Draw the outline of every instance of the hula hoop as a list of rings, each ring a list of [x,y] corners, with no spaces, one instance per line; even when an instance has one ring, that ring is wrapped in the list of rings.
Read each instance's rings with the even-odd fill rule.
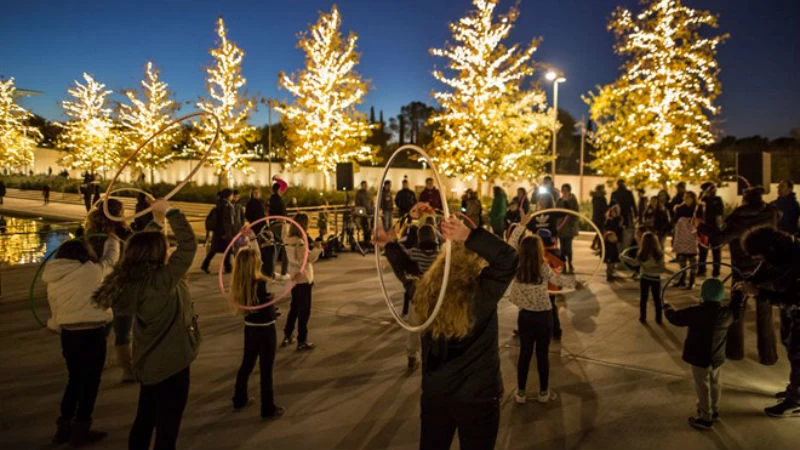
[[[207,115],[211,117],[216,123],[216,128],[214,136],[207,149],[203,157],[193,169],[189,173],[186,178],[168,193],[164,196],[163,200],[168,200],[181,190],[206,162],[219,138],[221,125],[218,118],[213,114],[203,111],[191,113],[178,118],[163,127],[152,135],[139,146],[122,164],[113,178],[107,189],[103,200],[107,200],[109,197],[114,185],[125,168],[132,162],[136,155],[154,139],[165,131],[189,118]],[[151,212],[152,206],[145,209],[131,216],[115,216],[111,215],[106,202],[104,202],[103,211],[106,216],[111,220],[119,222],[138,218]]]
[[[626,254],[628,253],[633,250],[634,250],[638,251],[638,247],[636,244],[625,249],[621,252],[620,251],[620,256],[625,267],[632,271],[634,271],[638,270],[638,267],[635,267],[631,265],[621,257],[625,256],[623,257],[627,257],[631,258]]]
[[[55,255],[62,246],[68,242],[79,240],[83,240],[95,237],[108,237],[107,233],[93,233],[65,240],[51,252],[41,261],[34,274],[29,289],[29,307],[37,323],[43,328],[47,328],[46,324],[39,316],[35,307],[34,294],[36,282],[41,274],[45,264]]]
[[[530,216],[531,220],[535,216],[550,212],[558,212],[572,215],[588,223],[596,232],[600,238],[601,250],[600,260],[589,278],[584,284],[590,284],[599,272],[604,262],[606,250],[602,233],[592,220],[586,216],[570,209],[560,208],[549,208],[534,212]],[[570,289],[563,289],[559,291],[554,291],[548,290],[548,294],[555,295],[575,292],[575,288]]]
[[[665,293],[670,284],[675,278],[684,273],[684,272],[693,268],[699,267],[702,265],[706,265],[709,263],[696,263],[688,266],[680,270],[668,278],[661,291],[661,295],[662,303],[666,302],[665,301]],[[735,272],[744,278],[744,275],[742,271],[736,267],[732,265],[727,263],[720,262],[716,264],[730,268],[732,271],[731,275],[722,280],[724,284],[733,274]]]
[[[479,228],[476,224],[470,217],[460,211],[455,213],[455,215],[467,221],[470,226],[471,224],[471,228],[474,229]]]
[[[386,287],[380,258],[381,254],[379,246],[375,245],[375,262],[382,293],[392,316],[399,325],[410,332],[421,332],[428,328],[436,318],[444,301],[451,268],[451,242],[447,239],[444,244],[445,258],[444,276],[437,301],[432,312],[426,321],[420,325],[415,326],[408,323],[398,314],[393,305]],[[449,210],[441,181],[433,161],[425,151],[419,146],[409,144],[400,147],[393,153],[387,162],[379,186],[384,186],[389,170],[398,155],[406,150],[413,150],[428,161],[438,187],[445,217],[449,217]],[[377,237],[377,226],[382,196],[378,196],[374,211],[375,223],[375,232]]]
[[[92,205],[92,209],[96,209],[99,204],[107,199],[112,195],[119,192],[130,191],[139,193],[144,194],[151,200],[155,200],[154,196],[148,192],[141,189],[136,188],[132,187],[125,187],[119,188],[112,190],[107,197],[100,199]]]
[[[273,215],[275,216],[266,216],[250,223],[244,227],[233,237],[223,253],[223,262],[238,239],[251,229],[253,225],[270,220],[281,220],[289,222],[300,230],[301,236],[305,245],[305,250],[303,260],[299,272],[303,272],[307,265],[310,251],[307,244],[308,238],[304,229],[295,221],[289,217]],[[261,309],[272,305],[286,296],[296,284],[293,280],[282,293],[267,303],[254,306],[248,306],[237,303],[225,290],[223,275],[224,264],[220,264],[218,272],[218,283],[222,295],[228,299],[229,303],[238,308],[251,311]]]

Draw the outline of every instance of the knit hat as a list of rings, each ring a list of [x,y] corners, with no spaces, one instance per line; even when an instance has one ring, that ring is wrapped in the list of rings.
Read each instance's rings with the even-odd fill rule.
[[[720,302],[726,297],[725,289],[723,282],[718,279],[711,278],[704,281],[701,287],[701,296],[704,302]]]
[[[537,232],[538,236],[542,239],[544,247],[550,247],[554,245],[554,243],[552,237],[552,233],[547,229],[542,228],[544,229],[538,229]]]

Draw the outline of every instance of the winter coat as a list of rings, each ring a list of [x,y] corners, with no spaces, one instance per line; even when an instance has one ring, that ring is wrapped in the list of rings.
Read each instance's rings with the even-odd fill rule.
[[[496,230],[502,230],[504,227],[504,222],[508,205],[507,198],[504,192],[500,195],[494,197],[489,215],[492,228]]]
[[[654,208],[648,205],[643,215],[643,224],[648,227],[649,227],[660,236],[666,235],[671,229],[669,212],[665,209],[661,208]]]
[[[779,197],[771,203],[782,213],[777,225],[778,229],[792,235],[796,235],[800,230],[798,227],[798,220],[800,220],[800,206],[794,192],[793,192],[788,195]]]
[[[261,199],[251,197],[245,207],[245,218],[250,224],[266,216],[265,207]],[[255,234],[258,235],[266,224],[262,222],[252,227]]]
[[[270,197],[269,202],[269,206],[268,210],[270,216],[286,216],[287,214],[286,208],[282,198],[279,194],[273,193]]]
[[[299,272],[302,266],[305,249],[301,236],[289,236],[284,239],[286,250],[286,254],[288,258],[288,264],[287,273],[294,274]],[[305,269],[297,281],[297,284],[307,283],[314,284],[314,270],[313,265],[319,258],[322,252],[322,248],[314,247],[310,238],[308,244],[309,248],[309,255]]]
[[[397,192],[395,199],[395,203],[399,210],[401,216],[407,214],[413,207],[416,203],[416,196],[413,190],[406,188],[404,188]]]
[[[97,325],[101,326],[112,321],[112,310],[99,308],[92,300],[92,295],[113,268],[119,258],[120,250],[120,240],[113,238],[107,238],[105,242],[101,260],[97,263],[89,261],[82,263],[76,260],[68,259],[53,259],[45,265],[42,275],[42,281],[47,284],[47,294],[51,315],[47,322],[47,327],[52,330],[57,331],[63,328]]]
[[[674,235],[672,244],[674,253],[678,255],[698,255],[698,242],[697,229],[690,218],[686,217],[680,217],[675,225],[674,231]]]
[[[359,189],[356,194],[355,201],[355,206],[364,208],[367,215],[371,215],[374,211],[374,205],[372,197],[369,192],[365,189]]]
[[[604,229],[605,222],[606,218],[606,214],[608,209],[608,203],[604,193],[596,192],[598,191],[592,191],[591,195],[592,199],[592,220],[599,228]]]
[[[630,227],[636,214],[636,203],[632,192],[626,188],[619,188],[611,194],[611,204],[617,204],[620,208],[620,214],[624,221],[625,227]]]
[[[502,298],[515,274],[519,259],[515,250],[496,236],[481,228],[472,230],[465,244],[468,249],[475,252],[489,263],[479,274],[473,300],[471,329],[468,335],[461,339],[434,338],[429,330],[422,333],[422,397],[448,398],[458,401],[470,401],[497,400],[503,393],[499,356],[497,302]],[[398,245],[386,245],[386,256],[396,273],[410,272],[414,275],[421,275],[413,262]]]
[[[108,277],[101,288],[95,295],[98,302],[111,302],[115,315],[134,316],[133,337],[133,371],[138,381],[145,385],[156,384],[187,368],[196,357],[200,342],[198,324],[185,275],[190,268],[197,250],[196,237],[184,214],[176,209],[167,211],[166,217],[177,241],[177,248],[171,255],[166,263],[158,266],[143,266],[132,281],[124,281],[124,276],[115,273]],[[153,223],[150,227],[160,230],[160,225]]]
[[[665,304],[665,316],[670,323],[677,326],[685,326],[689,328],[683,351],[683,360],[692,365],[705,368],[711,366],[718,369],[726,360],[725,351],[729,327],[736,321],[740,320],[743,314],[743,302],[740,298],[731,302],[729,306],[724,306],[717,302],[704,302],[698,305],[675,311],[669,304]]]
[[[746,272],[758,265],[758,261],[753,260],[744,250],[739,239],[748,231],[759,226],[777,226],[779,212],[777,208],[770,204],[763,203],[755,205],[743,205],[735,209],[725,220],[722,229],[718,231],[707,224],[701,225],[701,232],[709,236],[711,245],[715,246],[729,243],[731,256],[731,264]]]
[[[704,212],[703,216],[704,222],[715,229],[718,229],[722,221],[722,217],[724,214],[724,204],[722,200],[719,196],[714,195],[713,197],[707,198],[704,201]]]
[[[441,210],[443,207],[441,200],[441,196],[439,190],[435,187],[432,189],[424,189],[420,194],[419,198],[419,202],[424,202],[429,204],[432,208]]]
[[[567,214],[563,214],[559,222],[560,226],[558,233],[559,237],[564,237],[568,238],[577,236],[579,234],[578,217]],[[579,210],[579,205],[575,196],[571,195],[568,199],[560,198],[557,203],[557,207],[572,210],[578,212]]]

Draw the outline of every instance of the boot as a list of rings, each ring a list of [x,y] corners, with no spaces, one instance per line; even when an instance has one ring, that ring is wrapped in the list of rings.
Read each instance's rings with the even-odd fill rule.
[[[69,441],[71,436],[71,421],[60,417],[57,420],[57,430],[52,440],[52,444],[58,445],[63,444]]]
[[[79,447],[95,443],[103,439],[107,436],[107,433],[93,430],[91,428],[92,420],[82,421],[75,420],[72,424],[71,436],[70,441],[70,445],[74,447]]]
[[[135,378],[132,371],[132,351],[130,345],[121,345],[115,347],[118,363],[122,369],[122,383],[134,382]]]

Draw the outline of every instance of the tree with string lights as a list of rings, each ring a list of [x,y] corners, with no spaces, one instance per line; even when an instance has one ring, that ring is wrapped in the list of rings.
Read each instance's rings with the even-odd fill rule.
[[[360,56],[356,51],[357,36],[352,32],[345,38],[340,31],[341,16],[335,4],[330,13],[321,13],[318,21],[305,33],[301,34],[298,46],[306,53],[305,68],[291,75],[280,72],[279,77],[280,86],[295,96],[293,104],[281,104],[276,108],[282,115],[281,120],[285,127],[289,148],[286,161],[292,166],[319,170],[326,173],[326,180],[340,162],[372,160],[376,149],[366,144],[372,128],[365,115],[355,109],[368,91],[367,84],[353,68],[358,64]]]
[[[710,35],[705,29],[717,27],[717,17],[709,12],[686,7],[678,0],[648,0],[643,11],[637,15],[627,9],[618,7],[607,26],[616,36],[615,52],[626,58],[621,76],[611,84],[600,87],[585,100],[590,106],[591,117],[598,126],[592,140],[598,148],[593,166],[600,174],[623,178],[636,186],[663,186],[676,181],[700,181],[717,177],[718,164],[704,148],[716,141],[711,119],[721,111],[714,103],[722,90],[718,77],[720,69],[716,59],[717,48],[728,35]]]
[[[210,53],[216,63],[206,69],[207,79],[208,98],[201,98],[197,105],[200,110],[213,114],[219,120],[221,127],[218,143],[211,151],[208,161],[214,166],[218,175],[227,179],[228,185],[232,184],[232,171],[235,169],[246,170],[249,156],[246,149],[247,143],[255,137],[255,128],[246,122],[255,110],[255,102],[240,91],[246,85],[246,80],[242,75],[242,63],[245,52],[234,43],[227,38],[227,31],[223,19],[219,18],[217,22],[218,47],[210,49]],[[216,128],[216,121],[209,117],[203,116],[192,139],[195,152],[204,151],[212,141]]]
[[[124,149],[125,153],[133,152],[149,138],[168,124],[174,120],[174,114],[179,108],[178,103],[171,99],[168,84],[159,79],[159,73],[154,67],[152,62],[148,62],[145,69],[144,77],[141,83],[141,99],[135,90],[129,90],[124,92],[129,104],[123,103],[119,105],[118,117],[121,124]],[[149,144],[138,153],[133,165],[135,169],[143,173],[150,171],[150,183],[154,182],[154,170],[165,166],[175,156],[172,147],[177,141],[181,130],[179,126],[174,126],[152,139]]]
[[[34,126],[30,126],[29,121],[34,117],[31,113],[16,103],[16,89],[14,77],[4,81],[0,79],[0,167],[11,169],[18,168],[28,165],[32,165],[34,161],[34,150],[38,142],[43,138],[41,132]]]
[[[552,126],[552,113],[547,110],[545,92],[532,85],[526,86],[534,72],[533,55],[539,43],[537,38],[525,46],[514,44],[508,47],[504,44],[520,12],[512,7],[507,14],[494,15],[499,0],[473,0],[474,10],[450,26],[453,42],[446,44],[444,48],[431,50],[431,55],[446,58],[449,75],[439,70],[433,70],[433,76],[448,88],[433,94],[443,109],[431,117],[430,122],[435,128],[432,157],[440,170],[450,176],[463,176],[468,179],[477,178],[480,183],[500,179],[517,179],[534,177],[543,171],[545,163],[551,159],[547,152]]]
[[[62,106],[64,112],[71,120],[63,124],[64,130],[59,137],[58,146],[67,152],[60,160],[60,164],[73,169],[87,170],[91,173],[101,170],[113,169],[120,162],[119,137],[112,120],[111,110],[108,106],[108,97],[113,91],[105,89],[105,85],[96,81],[91,75],[83,73],[85,84],[75,81],[75,86],[67,91],[75,99],[63,101]]]

